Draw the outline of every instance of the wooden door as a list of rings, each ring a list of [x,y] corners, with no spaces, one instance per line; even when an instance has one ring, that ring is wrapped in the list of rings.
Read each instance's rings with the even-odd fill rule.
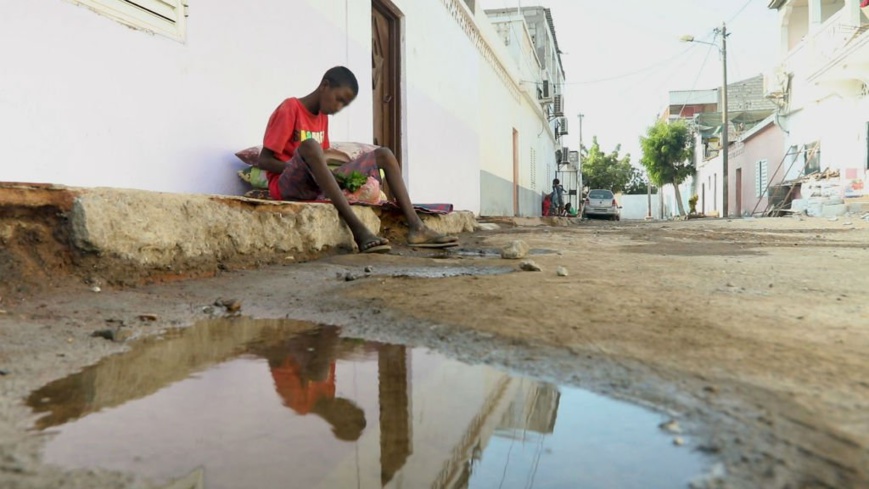
[[[388,0],[373,0],[372,5],[372,74],[374,126],[373,135],[374,144],[391,149],[401,165],[400,112],[400,13]]]
[[[740,168],[736,170],[736,215],[741,217],[742,213],[742,169]]]

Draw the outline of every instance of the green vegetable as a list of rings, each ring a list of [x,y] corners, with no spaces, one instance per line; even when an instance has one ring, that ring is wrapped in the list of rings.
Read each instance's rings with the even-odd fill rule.
[[[333,173],[340,188],[345,189],[352,193],[355,192],[367,182],[367,176],[357,170],[354,170],[347,175],[340,173]]]

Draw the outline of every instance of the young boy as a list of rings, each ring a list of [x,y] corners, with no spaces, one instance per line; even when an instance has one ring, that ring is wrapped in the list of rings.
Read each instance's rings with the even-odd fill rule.
[[[557,216],[561,215],[563,208],[563,187],[560,183],[560,180],[556,178],[553,181],[551,199],[551,211],[550,215]]]
[[[270,196],[277,200],[315,200],[322,194],[332,202],[341,217],[350,229],[361,253],[390,252],[389,241],[372,233],[354,213],[327,164],[323,151],[329,148],[328,116],[338,113],[355,99],[358,93],[358,83],[354,74],[346,67],[335,67],[325,73],[318,87],[311,93],[301,98],[288,98],[274,111],[269,120],[257,166],[267,172]],[[458,245],[455,237],[440,235],[426,226],[415,212],[403,181],[397,160],[388,148],[379,148],[337,168],[336,172],[347,174],[355,170],[380,180],[380,169],[384,171],[387,181],[408,224],[407,243],[413,247],[444,248]]]

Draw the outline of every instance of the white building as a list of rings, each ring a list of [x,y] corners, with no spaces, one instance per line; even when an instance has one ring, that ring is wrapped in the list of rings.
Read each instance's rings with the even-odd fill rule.
[[[842,197],[862,195],[869,167],[869,89],[869,8],[860,9],[860,0],[771,0],[769,7],[780,11],[782,63],[766,76],[766,94],[779,103],[777,122],[785,132],[785,149],[801,153],[803,159],[798,167],[809,166],[808,171],[831,169],[840,171]],[[805,156],[818,155],[805,165]]]
[[[4,135],[0,181],[45,182],[77,186],[111,186],[160,191],[239,194],[244,190],[235,173],[240,166],[234,152],[260,143],[268,116],[285,97],[307,95],[317,84],[325,69],[344,64],[356,73],[363,87],[355,103],[330,121],[332,141],[374,141],[393,148],[399,156],[411,195],[417,202],[451,202],[458,208],[488,214],[540,214],[541,169],[555,149],[555,122],[548,119],[536,96],[536,83],[529,83],[485,15],[471,0],[374,0],[370,2],[335,0],[262,0],[257,2],[166,0],[53,0],[5,4],[0,21],[0,43],[5,46],[0,84],[0,130]]]

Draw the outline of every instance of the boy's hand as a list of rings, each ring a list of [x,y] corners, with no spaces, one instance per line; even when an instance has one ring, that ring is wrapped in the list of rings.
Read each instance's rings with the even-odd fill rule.
[[[287,163],[276,158],[273,151],[264,147],[261,152],[257,161],[257,167],[266,171],[279,174],[283,172],[287,165]]]

